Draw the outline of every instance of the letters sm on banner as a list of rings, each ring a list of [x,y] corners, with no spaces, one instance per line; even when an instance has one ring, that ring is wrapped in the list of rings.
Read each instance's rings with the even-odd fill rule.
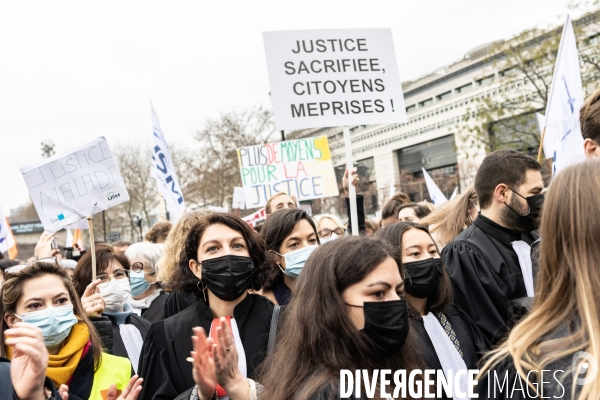
[[[405,122],[406,114],[401,84],[398,72],[391,29],[341,29],[337,30],[312,30],[263,32],[273,107],[278,130]]]
[[[107,142],[103,136],[92,141],[52,157],[21,168],[21,172],[26,183],[31,197],[45,230],[52,233],[57,231],[81,219],[125,202],[129,200],[129,195]]]
[[[327,136],[309,138],[245,147],[238,149],[238,157],[243,187],[245,194],[246,208],[252,208],[263,207],[271,196],[279,192],[284,192],[295,196],[299,200],[305,200],[339,195],[339,193],[327,138]]]

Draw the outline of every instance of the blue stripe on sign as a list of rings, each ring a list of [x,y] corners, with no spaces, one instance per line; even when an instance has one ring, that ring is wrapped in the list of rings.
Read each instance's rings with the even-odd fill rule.
[[[64,214],[59,214],[58,216],[58,220],[63,220],[65,219]]]

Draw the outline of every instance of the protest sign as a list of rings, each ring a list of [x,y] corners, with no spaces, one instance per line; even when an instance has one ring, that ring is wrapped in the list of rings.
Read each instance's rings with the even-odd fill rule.
[[[266,219],[266,211],[264,207],[258,211],[254,213],[242,218],[251,228],[254,228],[258,222],[262,221]]]
[[[41,221],[46,231],[53,233],[81,219],[125,202],[129,200],[129,196],[107,142],[103,136],[92,141],[65,152],[21,168],[21,172]]]
[[[152,153],[152,163],[151,174],[156,180],[158,189],[165,200],[168,206],[170,212],[169,219],[172,221],[177,221],[181,215],[185,214],[185,204],[182,190],[179,184],[168,147],[157,116],[151,104],[153,128],[154,147]]]
[[[343,29],[339,30],[312,30],[263,32],[273,107],[278,130],[339,126],[358,124],[374,124],[404,122],[406,117],[403,95],[396,61],[391,29]]]
[[[331,158],[327,137],[310,138],[251,146],[238,149],[238,157],[247,208],[263,207],[269,198],[279,192],[284,192],[290,195],[294,195],[299,200],[305,200],[339,195],[338,188]]]
[[[232,202],[232,208],[237,209],[244,209],[245,207],[245,195],[244,188],[242,187],[234,187],[234,190]]]

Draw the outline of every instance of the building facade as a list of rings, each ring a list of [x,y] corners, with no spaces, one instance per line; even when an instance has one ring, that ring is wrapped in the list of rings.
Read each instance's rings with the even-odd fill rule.
[[[401,191],[407,193],[413,201],[429,200],[421,168],[425,168],[448,198],[458,186],[460,192],[471,185],[478,166],[486,154],[485,147],[470,147],[461,141],[461,136],[456,134],[461,125],[472,124],[467,118],[478,102],[489,98],[518,96],[530,82],[527,78],[514,73],[510,80],[503,79],[511,68],[503,59],[504,55],[497,50],[502,43],[511,43],[514,39],[482,45],[470,51],[459,61],[413,81],[403,83],[404,95],[408,121],[404,123],[366,126],[354,126],[350,128],[353,155],[361,180],[357,192],[365,196],[366,215],[373,217],[393,193]],[[342,128],[322,128],[297,132],[294,136],[311,136],[324,135],[328,137],[340,189],[345,165],[345,152]],[[586,15],[573,23],[577,25],[589,25],[587,44],[597,46],[600,38],[597,33],[600,11]],[[345,207],[341,199],[323,199],[313,202],[313,211],[345,215]],[[560,33],[562,26],[549,31],[534,32],[534,39],[528,39],[530,43],[517,42],[513,45],[536,46],[545,39],[544,35]],[[551,78],[552,68],[544,72]]]

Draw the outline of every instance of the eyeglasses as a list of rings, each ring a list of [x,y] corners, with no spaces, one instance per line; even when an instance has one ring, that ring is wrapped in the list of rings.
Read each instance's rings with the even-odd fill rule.
[[[138,272],[142,272],[144,268],[144,266],[142,262],[136,262],[131,264],[131,271]],[[152,274],[155,272],[151,271],[145,271],[145,274]]]
[[[115,279],[117,280],[128,279],[128,275],[126,270],[122,269],[116,269],[118,270],[114,270],[112,274],[105,274],[105,273],[96,275],[96,279],[101,279],[101,284],[108,283],[111,279],[111,275]]]
[[[341,236],[345,233],[345,229],[340,227],[339,227],[334,230],[332,230],[325,228],[318,232],[318,236],[321,238],[328,238],[334,233],[339,236]]]

